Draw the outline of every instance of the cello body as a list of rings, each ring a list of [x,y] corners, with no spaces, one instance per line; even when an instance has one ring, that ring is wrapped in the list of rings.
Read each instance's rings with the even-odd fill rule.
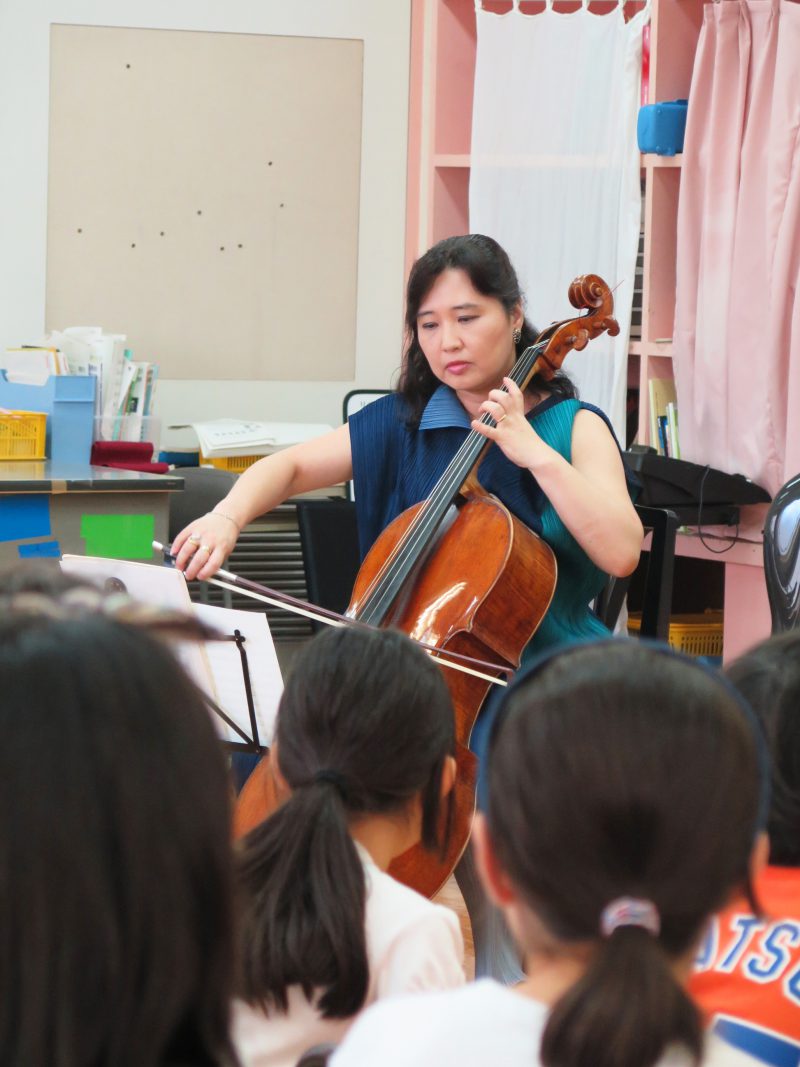
[[[512,515],[498,499],[476,490],[469,491],[427,558],[422,561],[407,596],[400,598],[385,623],[426,644],[496,663],[512,671],[519,666],[520,655],[546,613],[554,592],[557,572],[555,556],[547,544]],[[475,804],[477,758],[467,749],[474,722],[492,683],[464,673],[447,670],[443,673],[454,704],[457,767],[449,845],[440,859],[417,845],[395,859],[390,867],[391,875],[425,895],[433,896],[452,872],[468,841]],[[385,529],[368,554],[358,574],[348,613],[357,619],[362,596],[372,586],[386,558],[391,556],[417,517],[421,504],[406,510]]]
[[[519,664],[520,655],[546,613],[554,592],[557,573],[555,556],[547,544],[511,514],[505,506],[474,483],[426,559],[421,562],[407,596],[398,599],[385,623],[427,644],[483,660],[490,660],[512,672]],[[394,877],[427,896],[433,896],[444,883],[466,847],[475,806],[477,759],[468,749],[471,730],[491,683],[469,674],[447,670],[443,673],[454,705],[457,768],[449,840],[444,856],[434,856],[418,844],[394,860],[389,871]],[[234,837],[242,837],[280,804],[280,792],[267,754],[258,764],[240,794],[234,812]],[[407,509],[384,530],[363,562],[354,586],[348,614],[357,620],[360,605],[382,569],[415,522],[423,503]]]

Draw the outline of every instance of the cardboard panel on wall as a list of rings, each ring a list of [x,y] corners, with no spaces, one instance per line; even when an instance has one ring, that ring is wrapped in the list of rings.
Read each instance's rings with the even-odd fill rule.
[[[46,320],[48,329],[87,324],[126,334],[135,358],[159,362],[162,376],[173,379],[351,380],[354,376],[363,48],[359,40],[57,25],[52,27]]]

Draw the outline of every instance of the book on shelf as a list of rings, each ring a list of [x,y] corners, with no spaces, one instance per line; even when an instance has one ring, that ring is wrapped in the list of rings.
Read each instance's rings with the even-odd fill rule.
[[[667,405],[666,411],[667,429],[667,439],[669,447],[669,455],[674,458],[680,459],[680,452],[678,430],[678,418],[677,407],[675,403],[671,401]]]
[[[649,384],[650,443],[658,450],[659,454],[678,457],[679,452],[677,437],[677,402],[674,379],[650,378]],[[670,426],[670,407],[672,411],[672,430]]]
[[[657,418],[657,429],[658,439],[657,448],[660,455],[669,456],[669,444],[667,434],[667,422],[666,415],[659,415]]]

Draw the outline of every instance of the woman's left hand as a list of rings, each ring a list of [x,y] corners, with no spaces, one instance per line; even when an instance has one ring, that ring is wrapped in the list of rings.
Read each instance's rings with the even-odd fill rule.
[[[496,444],[511,462],[522,468],[534,469],[539,461],[550,450],[548,445],[541,439],[526,418],[524,394],[511,378],[505,377],[503,381],[507,391],[493,388],[481,406],[481,412],[488,413],[495,421],[494,427],[484,424],[478,419],[472,420],[472,428]]]

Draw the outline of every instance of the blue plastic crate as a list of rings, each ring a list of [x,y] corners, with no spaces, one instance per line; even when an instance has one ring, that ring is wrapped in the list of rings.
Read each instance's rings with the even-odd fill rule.
[[[683,151],[688,104],[688,100],[676,100],[642,106],[639,112],[637,124],[637,140],[641,152],[672,156]]]
[[[91,453],[96,384],[96,378],[92,376],[51,375],[43,385],[28,385],[9,382],[5,371],[0,370],[0,407],[9,409],[46,412],[48,416],[47,427],[46,454],[49,458],[61,462],[89,464]]]

